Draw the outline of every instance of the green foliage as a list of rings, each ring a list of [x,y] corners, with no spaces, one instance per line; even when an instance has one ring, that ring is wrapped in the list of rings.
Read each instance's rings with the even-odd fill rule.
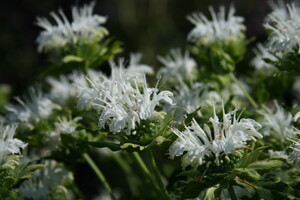
[[[240,34],[242,35],[238,36],[226,39],[226,40],[213,43],[207,43],[201,40],[196,43],[196,45],[190,47],[190,50],[203,66],[205,71],[209,73],[221,74],[225,74],[234,71],[236,63],[242,60],[243,56],[246,51],[246,47],[249,42],[245,40],[244,35]]]
[[[28,163],[24,164],[20,164],[20,159],[18,155],[8,155],[5,160],[5,161],[1,163],[0,170],[0,199],[2,200],[6,199],[10,197],[13,198],[17,197],[17,193],[12,189],[19,187],[22,183],[25,180],[31,177],[36,170],[40,169],[45,167],[45,165],[39,164],[32,164]]]

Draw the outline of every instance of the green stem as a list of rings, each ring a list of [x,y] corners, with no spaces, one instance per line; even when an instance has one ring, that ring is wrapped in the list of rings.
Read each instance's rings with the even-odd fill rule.
[[[84,200],[85,199],[83,195],[77,186],[74,181],[72,182],[71,182],[69,186],[71,190],[72,190],[76,197],[76,199],[80,200]]]
[[[93,170],[103,184],[105,188],[109,194],[112,200],[116,200],[116,197],[114,195],[110,186],[102,172],[100,170],[90,156],[86,153],[84,153],[83,156],[89,165]]]
[[[149,149],[147,149],[147,151],[150,161],[150,166],[159,185],[159,187],[163,196],[164,199],[169,199],[169,197],[167,196],[169,196],[164,184],[162,181],[159,171],[156,164],[155,159],[153,155],[152,151],[149,147]]]
[[[231,79],[235,82],[242,91],[246,97],[252,105],[254,108],[258,109],[259,107],[252,97],[250,95],[245,89],[240,82],[235,76],[233,73],[230,73],[230,75]]]
[[[237,200],[237,196],[236,195],[232,184],[229,184],[228,190],[231,200]]]
[[[140,156],[137,152],[133,152],[133,157],[134,159],[137,163],[140,169],[144,175],[146,179],[146,180],[148,183],[156,192],[161,193],[161,192],[157,187],[150,172]]]
[[[125,173],[126,178],[130,189],[131,193],[136,196],[138,193],[138,187],[136,187],[136,184],[140,184],[139,183],[139,182],[137,183],[137,178],[134,174],[131,168],[128,164],[128,163],[124,161],[124,160],[120,155],[119,153],[112,153],[112,157],[115,161],[122,169]]]

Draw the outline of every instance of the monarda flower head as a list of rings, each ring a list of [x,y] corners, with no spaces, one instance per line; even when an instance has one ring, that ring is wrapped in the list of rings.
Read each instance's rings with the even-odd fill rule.
[[[158,75],[161,76],[168,81],[172,83],[177,82],[178,82],[178,78],[184,80],[189,80],[194,79],[197,74],[197,68],[196,70],[197,65],[194,59],[190,57],[189,52],[187,51],[183,53],[178,49],[173,49],[169,52],[171,53],[165,57],[160,56],[159,55],[158,60],[165,66],[159,70]]]
[[[274,62],[270,62],[281,70],[288,71],[299,71],[298,67],[300,62],[299,56],[300,48],[300,32],[299,28],[300,24],[300,6],[293,4],[287,4],[285,7],[282,3],[277,6],[273,6],[274,10],[267,17],[264,26],[267,30],[271,31],[268,41],[267,47],[269,52],[275,56],[279,60]]]
[[[224,7],[220,7],[219,13],[215,12],[211,6],[209,9],[212,19],[210,20],[202,13],[194,13],[187,17],[189,21],[195,25],[195,26],[189,34],[187,39],[192,42],[198,42],[200,41],[207,44],[231,39],[235,37],[240,37],[241,34],[244,34],[245,26],[242,24],[244,20],[243,17],[235,16],[235,9],[231,6],[228,12],[227,17],[226,15]]]
[[[124,130],[129,136],[135,128],[137,124],[144,120],[151,118],[155,112],[155,108],[159,102],[164,101],[172,104],[172,100],[170,97],[173,93],[166,91],[158,92],[157,87],[153,88],[148,88],[145,75],[142,73],[138,73],[134,67],[125,68],[123,63],[121,60],[118,66],[112,64],[112,68],[111,77],[102,76],[98,81],[93,81],[89,80],[91,87],[77,86],[78,90],[78,95],[80,102],[85,102],[100,113],[99,126],[100,129],[104,128],[109,123],[109,131],[115,134]]]
[[[234,110],[226,114],[222,103],[222,120],[220,120],[216,113],[215,105],[213,103],[213,109],[214,115],[209,120],[212,128],[205,123],[202,129],[195,119],[192,122],[190,126],[185,126],[185,130],[181,131],[175,128],[171,128],[172,132],[176,134],[178,137],[169,148],[169,154],[172,159],[176,156],[184,155],[182,162],[183,169],[184,168],[190,165],[196,167],[204,163],[208,160],[214,160],[219,166],[219,160],[222,155],[230,154],[242,147],[246,145],[246,141],[256,138],[262,138],[262,135],[257,130],[262,126],[252,119],[248,119],[242,118],[243,119],[236,118],[237,109]]]
[[[1,123],[0,126],[0,164],[3,162],[8,154],[20,154],[20,149],[24,149],[27,145],[27,144],[18,139],[14,138],[14,135],[16,131],[18,125],[17,124],[7,125],[3,125],[3,123]]]
[[[296,129],[296,128],[292,126],[293,121],[293,117],[292,114],[284,110],[284,108],[279,105],[277,101],[274,102],[275,106],[275,109],[271,110],[271,109],[265,106],[264,111],[260,111],[260,113],[264,118],[262,122],[261,121],[262,127],[261,132],[264,136],[268,136],[272,138],[274,138],[282,144],[285,144],[290,141],[286,138],[291,138],[295,136],[300,131]]]
[[[92,43],[99,42],[104,36],[108,34],[107,29],[102,26],[106,21],[106,17],[101,16],[93,14],[93,9],[95,4],[93,1],[90,5],[85,5],[81,8],[73,7],[72,10],[72,19],[70,22],[67,18],[64,13],[60,9],[59,14],[52,12],[51,15],[55,22],[53,25],[48,19],[44,18],[37,18],[37,25],[44,29],[40,34],[37,39],[38,45],[38,50],[41,51],[58,50],[68,45],[73,45],[85,43]]]
[[[172,99],[169,97],[173,94],[168,91],[163,91],[158,93],[157,87],[153,88],[148,88],[145,76],[142,83],[142,89],[140,89],[136,81],[133,90],[126,90],[122,84],[123,83],[116,82],[117,86],[121,88],[120,93],[116,96],[112,96],[104,91],[104,94],[107,100],[103,100],[104,103],[102,112],[101,113],[99,121],[99,128],[104,128],[105,124],[109,118],[111,119],[110,123],[109,128],[111,132],[116,133],[126,129],[127,134],[131,134],[131,130],[135,129],[136,123],[140,123],[141,120],[145,120],[150,118],[154,115],[156,105],[161,101],[172,103]]]
[[[56,109],[60,109],[60,107],[56,104],[52,102],[48,96],[42,93],[41,88],[30,88],[29,92],[29,96],[24,97],[24,101],[20,98],[16,98],[19,104],[14,105],[10,104],[6,106],[6,110],[8,111],[7,117],[8,121],[13,122],[18,122],[23,123],[21,124],[29,127],[37,123],[42,119],[44,119],[51,115],[54,110]]]
[[[245,32],[246,28],[243,24],[243,17],[237,16],[234,15],[235,11],[232,5],[229,9],[227,16],[224,7],[220,7],[220,10],[217,14],[212,7],[209,8],[212,19],[207,18],[203,13],[194,13],[187,17],[189,21],[195,25],[195,26],[188,35],[187,39],[192,43],[191,51],[200,61],[204,66],[206,70],[211,71],[215,73],[227,73],[233,71],[235,63],[241,60],[246,49],[247,42],[245,38]]]
[[[298,140],[292,140],[292,139],[290,140],[294,143],[293,144],[290,148],[294,151],[289,155],[289,159],[295,162],[295,164],[296,168],[300,169],[300,163],[299,165],[300,161],[300,142],[299,138]]]
[[[277,60],[278,59],[267,50],[269,49],[262,44],[260,42],[255,49],[253,51],[255,55],[256,56],[252,59],[251,64],[255,69],[259,71],[270,72],[274,72],[274,70],[276,70],[275,66],[272,64],[267,62],[266,59],[267,59],[270,61],[276,62]]]

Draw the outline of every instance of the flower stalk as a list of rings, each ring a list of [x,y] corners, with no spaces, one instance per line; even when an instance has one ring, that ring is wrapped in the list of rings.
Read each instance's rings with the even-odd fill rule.
[[[249,101],[252,106],[256,109],[260,108],[259,107],[255,101],[245,89],[240,82],[233,73],[230,73],[230,77],[238,86],[242,91],[245,96]]]
[[[109,194],[112,200],[116,200],[116,198],[113,193],[111,188],[105,177],[101,171],[97,166],[90,156],[86,153],[84,153],[83,156],[84,158],[95,173],[101,182],[103,183],[104,187]]]
[[[154,174],[155,178],[159,185],[160,190],[163,195],[164,199],[168,199],[168,192],[165,187],[164,183],[163,183],[158,169],[156,164],[155,159],[153,155],[152,151],[149,147],[149,149],[147,149],[147,153],[150,161],[150,165],[151,169]]]
[[[145,177],[148,184],[151,185],[151,186],[154,190],[155,191],[159,193],[165,198],[164,195],[158,187],[157,189],[157,186],[155,182],[152,177],[150,172],[146,165],[138,153],[139,152],[133,152],[133,157],[136,162],[138,165],[141,171]],[[167,197],[166,199],[168,199]]]
[[[237,200],[237,196],[236,195],[232,184],[229,184],[228,190],[230,198],[232,199],[230,200]]]

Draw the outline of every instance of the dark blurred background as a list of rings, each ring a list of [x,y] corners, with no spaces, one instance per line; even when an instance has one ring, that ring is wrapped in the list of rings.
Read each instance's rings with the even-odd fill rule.
[[[107,0],[97,0],[94,12],[108,17],[108,21],[105,25],[110,32],[110,35],[122,42],[124,51],[122,55],[127,56],[131,52],[139,52],[143,53],[143,61],[148,64],[157,67],[161,66],[157,60],[157,55],[166,55],[171,48],[181,47],[182,49],[186,44],[186,36],[193,26],[190,22],[186,20],[186,16],[195,11],[200,11],[208,14],[208,6],[212,4],[215,8],[221,5],[229,6],[231,4],[235,5],[237,15],[245,16],[245,23],[247,27],[247,37],[255,37],[259,40],[263,40],[265,36],[262,26],[263,18],[270,10],[267,0],[254,0],[248,1],[236,0],[234,1],[212,0]],[[12,86],[13,91],[13,95],[18,95],[24,92],[28,85],[34,82],[39,68],[44,68],[48,66],[47,60],[45,55],[38,54],[35,40],[38,34],[41,29],[34,24],[37,16],[40,16],[49,18],[50,11],[57,11],[60,7],[70,17],[72,5],[81,5],[91,1],[81,0],[63,0],[65,1],[53,0],[44,1],[36,0],[11,0],[9,1],[1,1],[0,6],[1,19],[0,40],[0,83],[6,83]]]

